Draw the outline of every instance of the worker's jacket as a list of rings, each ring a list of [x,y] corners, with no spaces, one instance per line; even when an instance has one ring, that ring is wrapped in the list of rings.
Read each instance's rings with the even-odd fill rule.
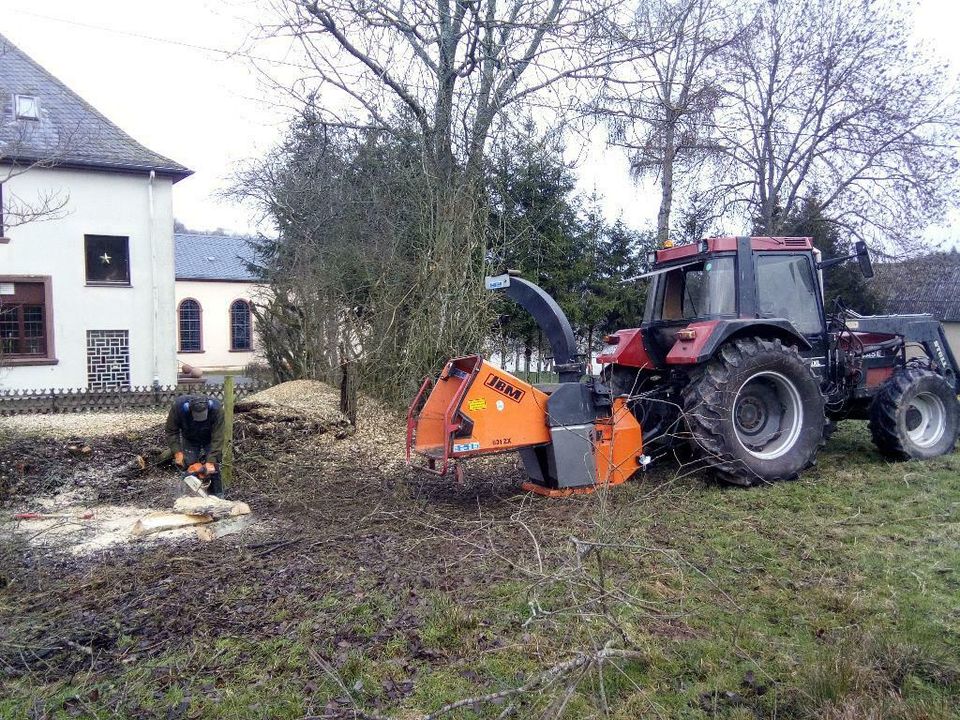
[[[190,410],[190,402],[193,396],[179,396],[169,411],[165,426],[166,437],[168,446],[173,453],[184,450],[184,446],[209,448],[206,460],[218,463],[222,460],[224,429],[223,413],[221,404],[217,399],[207,398],[208,412],[206,420],[198,422],[194,419]]]

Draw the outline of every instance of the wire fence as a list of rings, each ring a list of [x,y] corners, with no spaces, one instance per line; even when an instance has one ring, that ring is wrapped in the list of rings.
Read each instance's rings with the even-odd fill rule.
[[[158,409],[169,407],[178,395],[205,395],[223,400],[225,384],[180,384],[163,386],[135,386],[127,388],[106,390],[85,388],[72,389],[0,390],[0,416],[39,413],[109,412],[113,411]],[[234,384],[235,397],[239,399],[269,387],[271,383],[264,381],[252,381]]]

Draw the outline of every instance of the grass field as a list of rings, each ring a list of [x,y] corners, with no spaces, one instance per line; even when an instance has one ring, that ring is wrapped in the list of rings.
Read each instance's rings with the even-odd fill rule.
[[[960,454],[924,463],[889,464],[877,455],[862,424],[846,423],[821,455],[817,466],[798,481],[750,490],[721,487],[700,475],[685,477],[667,465],[602,495],[561,500],[534,499],[517,491],[519,476],[511,465],[491,466],[462,489],[449,489],[437,480],[380,478],[341,496],[319,494],[297,500],[300,539],[286,546],[221,545],[157,550],[78,565],[35,557],[9,540],[0,575],[0,717],[189,717],[193,718],[418,717],[434,711],[451,718],[865,718],[944,719],[960,717]],[[443,707],[460,699],[500,692],[503,697],[448,711]],[[259,500],[251,486],[244,497],[280,517],[292,507]],[[358,467],[354,478],[341,473],[337,484],[365,482]]]

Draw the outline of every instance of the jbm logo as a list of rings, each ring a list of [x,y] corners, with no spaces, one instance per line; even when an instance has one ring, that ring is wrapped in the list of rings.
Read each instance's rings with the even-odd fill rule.
[[[484,384],[499,393],[518,403],[521,401],[526,391],[516,387],[491,373],[486,379]]]

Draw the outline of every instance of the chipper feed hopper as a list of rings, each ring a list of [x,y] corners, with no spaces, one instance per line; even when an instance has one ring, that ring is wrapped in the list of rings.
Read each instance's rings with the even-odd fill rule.
[[[487,279],[487,289],[503,291],[531,314],[550,343],[560,383],[532,385],[484,361],[478,354],[448,360],[435,383],[426,377],[407,414],[407,460],[412,452],[425,458],[425,470],[444,476],[450,469],[459,474],[466,458],[518,451],[530,480],[524,489],[551,496],[590,492],[599,486],[623,483],[649,460],[643,453],[641,427],[621,396],[615,398],[599,380],[585,375],[585,364],[577,354],[572,328],[558,304],[538,286],[517,276],[503,275]]]
[[[487,279],[488,288],[502,291],[531,313],[550,343],[560,383],[532,386],[472,355],[449,361],[429,396],[430,380],[425,381],[408,414],[408,450],[426,458],[426,469],[443,474],[468,457],[519,450],[530,479],[527,488],[543,494],[567,494],[625,481],[654,456],[685,445],[698,463],[728,483],[751,485],[793,479],[813,464],[817,453],[841,420],[868,420],[872,439],[881,453],[894,460],[929,459],[953,452],[960,429],[960,368],[940,323],[930,315],[861,316],[838,302],[832,309],[824,306],[822,274],[840,263],[856,259],[865,277],[874,275],[865,244],[857,242],[851,255],[823,260],[808,237],[714,237],[650,252],[646,307],[641,327],[619,330],[606,337],[598,377],[587,376],[566,317],[553,299],[534,284],[508,274]]]

